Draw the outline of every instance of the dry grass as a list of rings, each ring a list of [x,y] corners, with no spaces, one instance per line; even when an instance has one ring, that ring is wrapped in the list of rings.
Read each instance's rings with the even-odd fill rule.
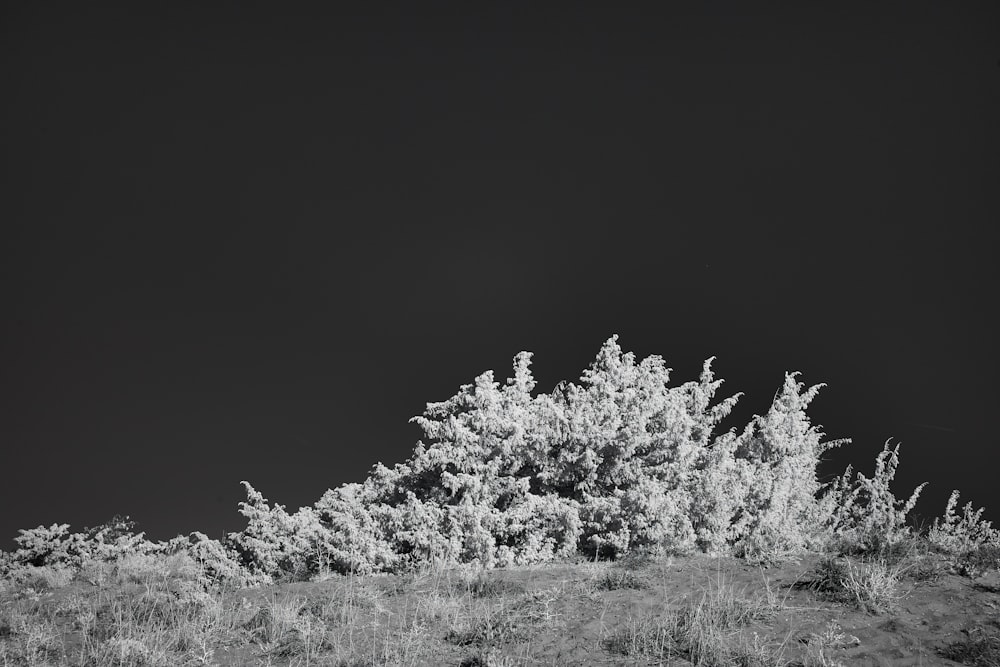
[[[813,583],[814,588],[835,600],[847,601],[862,609],[874,614],[889,612],[895,609],[907,593],[900,590],[900,586],[904,573],[912,566],[901,562],[892,564],[882,559],[855,561],[849,558],[828,556],[822,559],[816,570],[817,576]]]
[[[973,665],[995,665],[1000,643],[990,624],[1000,606],[1000,592],[983,581],[973,582],[926,554],[894,561],[815,555],[798,564],[753,569],[739,560],[704,557],[631,559],[617,562],[559,562],[544,566],[487,571],[465,568],[432,567],[409,575],[350,576],[227,592],[205,592],[184,562],[152,559],[127,559],[115,564],[91,565],[71,579],[66,572],[40,568],[27,569],[0,589],[0,665],[338,665],[454,665],[505,667],[536,665],[624,665],[645,664],[834,667],[904,653],[926,664],[945,664],[946,659]],[[871,614],[894,614],[905,601],[910,618],[924,612],[931,623],[919,627],[891,615],[880,631],[872,629]],[[939,623],[944,602],[953,610]]]
[[[762,590],[748,596],[745,591],[737,592],[731,580],[727,580],[720,572],[715,582],[709,581],[696,601],[688,601],[659,613],[648,613],[627,619],[626,623],[608,636],[606,646],[609,651],[627,656],[645,656],[667,660],[680,657],[695,665],[781,665],[781,645],[775,646],[755,633],[750,637],[742,636],[738,631],[754,622],[771,619],[783,606],[765,580]]]

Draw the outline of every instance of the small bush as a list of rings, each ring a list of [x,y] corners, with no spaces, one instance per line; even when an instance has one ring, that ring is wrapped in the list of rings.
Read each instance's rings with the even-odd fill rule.
[[[977,578],[992,571],[1000,570],[1000,545],[994,544],[983,544],[961,554],[955,563],[955,567],[961,575],[973,578]]]
[[[905,502],[896,498],[890,489],[890,485],[895,476],[899,461],[898,456],[899,444],[890,450],[888,440],[876,460],[875,473],[871,479],[858,472],[853,482],[850,477],[852,470],[850,466],[840,478],[834,480],[828,487],[822,503],[830,530],[842,550],[849,553],[883,555],[913,536],[906,521],[926,483],[919,485]]]
[[[199,580],[207,587],[221,586],[231,588],[238,588],[271,583],[270,574],[250,571],[240,562],[238,555],[229,550],[217,540],[211,539],[199,532],[195,532],[190,535],[187,551],[190,556],[201,569]]]
[[[943,517],[936,519],[929,531],[928,538],[931,543],[947,553],[955,555],[963,554],[987,545],[1000,546],[1000,531],[993,529],[991,522],[982,520],[983,507],[974,511],[971,502],[964,505],[961,516],[956,511],[960,491],[955,490],[949,497]]]
[[[502,580],[488,574],[484,571],[478,572],[466,572],[460,575],[456,586],[459,593],[470,595],[475,598],[484,598],[501,597],[512,593],[517,594],[524,593],[524,585]]]
[[[646,584],[636,576],[633,572],[625,570],[613,570],[604,573],[596,582],[596,589],[608,591],[626,589],[641,589],[646,587]]]
[[[931,583],[937,582],[948,570],[947,564],[943,562],[941,558],[932,554],[925,554],[925,555],[914,558],[910,568],[907,572],[908,577],[916,582]]]
[[[831,654],[837,650],[858,645],[860,641],[857,637],[840,632],[840,624],[835,620],[831,620],[822,633],[811,634],[805,639],[806,645],[803,667],[846,667],[844,663],[834,659]]]
[[[884,560],[875,559],[865,562],[855,563],[849,558],[826,557],[820,561],[816,570],[817,576],[812,583],[812,588],[831,597],[836,600],[852,602],[860,609],[873,613],[882,613],[892,610],[903,596],[897,590],[906,567],[899,565],[890,565]]]
[[[530,629],[524,620],[502,603],[488,605],[466,617],[456,618],[445,637],[446,640],[460,646],[476,645],[483,647],[492,647],[523,640],[528,636]]]

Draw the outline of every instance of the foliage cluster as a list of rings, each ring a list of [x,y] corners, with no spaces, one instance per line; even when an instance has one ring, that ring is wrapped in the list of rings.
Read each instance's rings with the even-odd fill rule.
[[[245,482],[247,500],[239,505],[247,528],[215,541],[200,533],[154,544],[123,518],[79,534],[60,524],[20,531],[17,550],[0,560],[5,571],[56,565],[83,569],[87,563],[119,561],[126,554],[188,554],[198,566],[202,583],[241,586],[334,573],[405,572],[429,563],[474,565],[489,568],[545,562],[578,552],[593,558],[615,558],[634,552],[733,554],[757,561],[777,560],[830,544],[860,553],[879,553],[911,534],[905,522],[923,486],[918,487],[904,503],[889,489],[898,465],[898,445],[879,454],[872,479],[848,469],[831,483],[821,485],[816,474],[823,453],[849,440],[827,441],[805,412],[823,384],[807,387],[788,372],[765,415],[756,415],[742,431],[715,432],[741,395],[715,400],[720,385],[707,359],[698,380],[669,387],[670,370],[656,354],[638,362],[633,353],[624,353],[615,336],[606,341],[578,384],[562,382],[551,393],[535,395],[530,352],[515,356],[512,376],[501,385],[488,370],[444,402],[428,403],[423,414],[413,418],[424,434],[407,460],[390,468],[377,463],[365,481],[330,489],[315,504],[290,513]],[[931,530],[930,539],[943,550],[960,551],[1000,543],[996,533],[967,505],[961,518],[954,510],[958,494],[953,494],[944,516]]]

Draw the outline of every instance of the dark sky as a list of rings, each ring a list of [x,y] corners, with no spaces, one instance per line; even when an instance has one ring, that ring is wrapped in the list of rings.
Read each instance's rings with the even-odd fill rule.
[[[728,392],[747,392],[725,429],[766,410],[786,370],[800,370],[806,384],[828,382],[809,412],[830,437],[854,437],[827,472],[852,462],[868,475],[886,438],[902,442],[898,495],[928,479],[921,514],[939,515],[953,487],[1000,520],[996,478],[998,369],[996,225],[1000,219],[1000,14],[995,2],[813,3],[665,3],[587,8],[581,3],[355,3],[198,3],[122,4],[14,2],[0,9],[0,205],[3,314],[0,383],[0,547],[10,548],[17,529],[61,521],[80,528],[128,513],[156,540],[200,529],[214,538],[245,525],[237,510],[243,478],[289,510],[315,502],[329,487],[362,479],[377,460],[389,465],[407,458],[421,432],[406,420],[489,368],[505,379],[516,352],[531,350],[540,392],[562,379],[576,380],[613,332],[626,350],[664,356],[677,384],[694,378],[709,355]]]

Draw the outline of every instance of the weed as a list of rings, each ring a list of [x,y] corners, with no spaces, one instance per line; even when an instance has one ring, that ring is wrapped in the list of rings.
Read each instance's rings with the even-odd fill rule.
[[[523,639],[528,629],[526,625],[502,602],[496,605],[486,605],[481,610],[473,612],[470,616],[457,619],[447,633],[445,639],[459,646],[475,645],[484,646],[494,646]]]
[[[485,571],[473,572],[459,572],[457,585],[460,592],[467,593],[476,598],[499,597],[506,595],[521,593],[525,590],[523,586],[512,582],[505,581]]]
[[[833,651],[856,645],[861,642],[857,637],[840,632],[841,628],[837,620],[830,620],[823,632],[812,634],[805,638],[806,648],[803,667],[845,667],[843,663],[834,659],[831,655]]]
[[[916,582],[927,583],[936,583],[947,572],[948,568],[946,564],[940,558],[933,555],[926,555],[914,559],[907,573],[910,578]]]
[[[625,589],[641,589],[646,587],[646,584],[633,572],[626,570],[616,571],[612,570],[605,573],[595,581],[595,587],[599,590],[609,591]]]
[[[661,614],[647,614],[629,618],[625,625],[611,634],[604,644],[609,651],[630,656],[646,655],[662,659],[682,657],[695,665],[732,665],[759,666],[781,664],[780,651],[755,634],[751,641],[741,636],[734,644],[729,638],[733,631],[752,622],[771,618],[780,606],[775,601],[769,587],[766,594],[748,598],[736,594],[733,585],[720,576],[713,587],[711,582],[698,602],[690,602]]]
[[[955,562],[955,569],[964,576],[971,578],[977,578],[992,571],[1000,570],[1000,544],[981,544],[961,554]]]
[[[872,613],[882,613],[892,610],[905,595],[898,592],[898,586],[903,574],[909,566],[891,565],[882,560],[861,561],[857,565],[848,558],[828,557],[820,561],[817,567],[817,576],[812,583],[812,588],[836,601],[848,601],[853,603],[859,608]]]

